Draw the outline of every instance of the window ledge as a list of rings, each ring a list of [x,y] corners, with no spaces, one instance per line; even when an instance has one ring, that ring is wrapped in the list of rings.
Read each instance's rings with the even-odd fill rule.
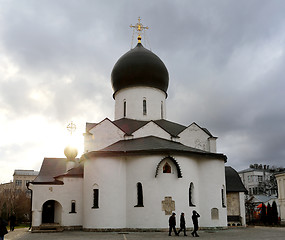
[[[136,205],[133,207],[144,207],[144,205]]]

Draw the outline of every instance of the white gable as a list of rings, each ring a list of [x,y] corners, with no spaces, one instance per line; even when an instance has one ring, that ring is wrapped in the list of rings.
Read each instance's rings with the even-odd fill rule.
[[[99,150],[108,146],[120,140],[124,139],[124,137],[125,133],[119,128],[115,125],[107,118],[106,118],[89,131],[90,134],[86,135],[85,136],[85,147],[84,151],[87,152]]]
[[[154,136],[166,139],[171,140],[171,135],[155,123],[151,121],[133,133],[134,138],[137,138],[149,136]]]
[[[209,140],[208,140],[211,136],[208,134],[195,123],[192,123],[191,125],[184,130],[179,134],[180,140],[181,143],[185,145],[199,149],[206,151],[210,151]]]

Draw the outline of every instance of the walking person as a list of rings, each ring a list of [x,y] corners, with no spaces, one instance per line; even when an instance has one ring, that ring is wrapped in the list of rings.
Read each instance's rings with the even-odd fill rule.
[[[14,231],[16,221],[16,217],[13,213],[10,217],[10,231]]]
[[[7,222],[0,217],[0,240],[4,240],[4,234],[5,236],[8,232],[6,226],[8,225]]]
[[[188,236],[186,234],[186,226],[185,219],[183,211],[180,216],[180,228],[178,232],[178,236],[179,234],[182,230],[184,230],[184,236]]]
[[[192,233],[191,233],[193,237],[199,237],[198,233],[197,235],[198,227],[198,218],[201,216],[194,210],[193,209],[192,219],[194,227],[194,229]]]
[[[172,214],[169,218],[169,236],[171,236],[172,228],[176,236],[178,236],[178,234],[175,227],[176,225],[176,219],[175,215],[177,214],[173,213]]]

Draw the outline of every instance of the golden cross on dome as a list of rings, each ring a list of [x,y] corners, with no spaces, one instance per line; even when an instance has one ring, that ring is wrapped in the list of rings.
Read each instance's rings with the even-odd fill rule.
[[[76,126],[73,122],[72,120],[67,126],[67,130],[70,131],[71,135],[76,131]]]
[[[136,29],[138,35],[137,40],[138,38],[138,43],[141,43],[141,32],[146,29],[150,29],[148,27],[144,27],[142,23],[140,22],[141,20],[140,16],[138,19],[138,23],[135,25],[130,25],[131,28],[135,28],[135,31]]]

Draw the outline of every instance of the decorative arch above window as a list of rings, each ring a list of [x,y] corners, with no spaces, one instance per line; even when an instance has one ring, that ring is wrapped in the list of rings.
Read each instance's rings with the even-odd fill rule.
[[[169,156],[164,158],[158,163],[156,170],[155,177],[157,177],[159,172],[160,165],[166,160],[168,160],[168,161],[173,163],[175,166],[177,170],[177,172],[178,178],[182,178],[182,174],[181,169],[177,161],[172,157]],[[165,165],[164,163],[163,170],[164,172],[164,167]]]

